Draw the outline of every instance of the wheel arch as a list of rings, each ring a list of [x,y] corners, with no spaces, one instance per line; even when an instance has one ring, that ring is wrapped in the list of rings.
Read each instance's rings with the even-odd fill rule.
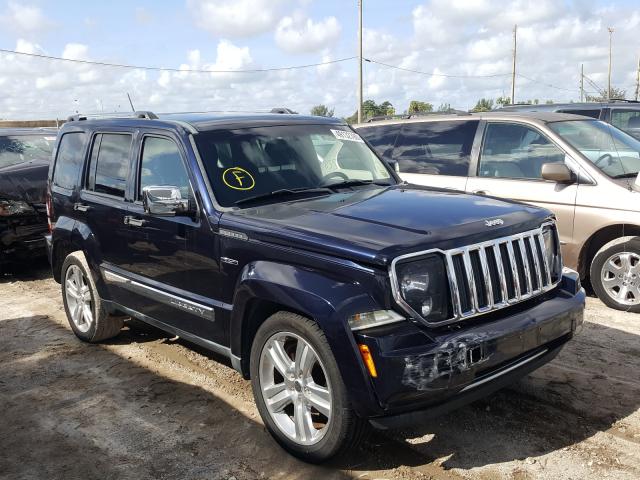
[[[241,372],[246,379],[250,377],[249,369],[250,351],[256,332],[265,320],[278,311],[292,312],[315,321],[326,336],[337,363],[344,382],[354,394],[354,405],[361,413],[370,409],[367,405],[374,394],[360,358],[355,340],[345,321],[348,314],[376,309],[375,303],[363,285],[357,282],[350,283],[335,277],[330,277],[320,272],[274,262],[258,261],[247,265],[240,276],[236,287],[230,324],[230,342],[232,354],[240,357]]]
[[[614,224],[603,227],[592,234],[583,245],[580,252],[578,264],[578,272],[582,278],[588,278],[591,264],[598,251],[604,246],[614,240],[624,237],[633,237],[640,236],[640,226],[633,224]]]

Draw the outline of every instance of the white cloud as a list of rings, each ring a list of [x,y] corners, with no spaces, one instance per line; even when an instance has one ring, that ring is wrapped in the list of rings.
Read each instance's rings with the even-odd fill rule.
[[[52,26],[52,22],[48,20],[42,12],[40,8],[11,1],[10,0],[6,13],[0,16],[0,24],[5,25],[9,29],[23,33],[27,33],[31,34],[45,30]]]
[[[306,53],[318,51],[331,46],[336,43],[340,35],[341,27],[337,19],[332,16],[316,22],[308,18],[301,14],[283,17],[278,24],[275,34],[275,40],[277,45],[283,50],[289,53]]]
[[[215,35],[231,38],[247,37],[263,33],[272,29],[278,21],[283,0],[188,0],[187,5],[199,27]]]

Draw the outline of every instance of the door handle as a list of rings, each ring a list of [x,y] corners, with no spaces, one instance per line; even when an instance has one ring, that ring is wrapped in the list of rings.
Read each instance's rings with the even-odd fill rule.
[[[124,224],[127,225],[137,227],[142,227],[146,222],[145,220],[136,218],[131,216],[125,216],[124,219]]]
[[[91,208],[90,206],[85,204],[79,203],[75,203],[73,208],[76,211],[86,212],[90,210]]]
[[[471,192],[474,194],[477,195],[488,195],[488,191],[484,190],[476,190]]]

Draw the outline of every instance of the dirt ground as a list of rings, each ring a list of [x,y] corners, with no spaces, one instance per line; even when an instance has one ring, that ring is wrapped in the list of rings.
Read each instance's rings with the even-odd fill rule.
[[[69,327],[62,307],[59,286],[50,278],[46,264],[37,264],[25,272],[0,276],[0,478],[5,479],[244,479],[267,478],[297,479],[336,478],[379,479],[521,479],[542,478],[565,479],[640,479],[640,316],[609,310],[595,298],[589,298],[584,330],[554,361],[508,389],[410,431],[374,434],[364,446],[345,460],[321,467],[308,466],[283,452],[264,429],[254,406],[249,384],[223,361],[189,344],[132,321],[115,340],[99,345],[89,345],[76,340]]]

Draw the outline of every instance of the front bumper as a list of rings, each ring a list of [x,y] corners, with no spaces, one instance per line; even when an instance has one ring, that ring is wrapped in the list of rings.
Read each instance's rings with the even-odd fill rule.
[[[564,345],[582,324],[585,296],[576,272],[566,272],[560,284],[553,290],[539,297],[457,326],[430,331],[408,323],[401,326],[391,326],[367,330],[356,335],[356,342],[368,345],[373,354],[378,374],[377,378],[370,379],[382,413],[369,420],[378,428],[398,427],[414,423],[421,418],[431,417],[459,407],[484,396],[514,381],[553,359]]]
[[[13,263],[38,257],[43,256],[46,254],[44,234],[48,231],[47,223],[42,221],[39,216],[26,216],[15,218],[4,218],[0,219],[0,264]]]

